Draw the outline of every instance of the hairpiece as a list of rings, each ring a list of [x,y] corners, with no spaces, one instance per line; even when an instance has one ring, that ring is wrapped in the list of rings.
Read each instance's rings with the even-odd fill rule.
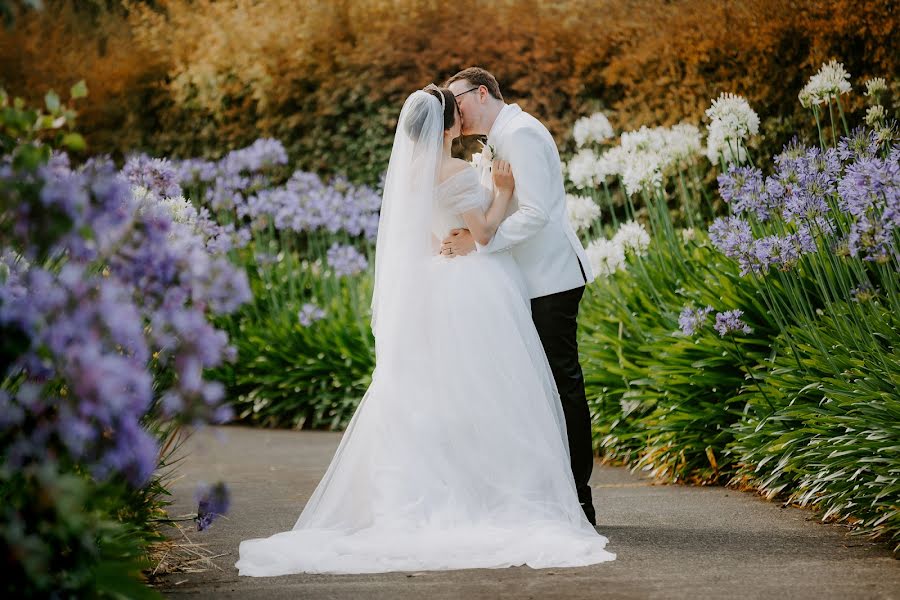
[[[438,97],[441,103],[442,109],[446,110],[445,99],[444,95],[439,87],[432,83],[422,89],[423,91],[427,91],[432,89],[438,92]]]

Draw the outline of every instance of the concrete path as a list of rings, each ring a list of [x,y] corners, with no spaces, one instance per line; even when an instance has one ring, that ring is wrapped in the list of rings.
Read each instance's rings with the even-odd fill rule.
[[[227,481],[233,494],[231,512],[205,532],[190,532],[194,542],[208,544],[220,569],[169,575],[160,586],[167,597],[202,598],[452,599],[635,598],[695,599],[702,598],[900,598],[900,562],[892,558],[886,547],[848,536],[845,528],[819,523],[813,512],[769,502],[756,495],[715,487],[658,485],[623,468],[595,466],[592,483],[600,530],[610,540],[609,549],[618,555],[617,561],[584,568],[534,570],[527,567],[509,569],[367,575],[299,575],[268,578],[238,577],[234,564],[240,540],[290,529],[325,470],[341,437],[337,433],[258,430],[241,427],[223,427],[196,434],[185,447],[189,453],[179,469],[182,477],[174,486],[173,516],[194,512],[193,494],[198,481]]]

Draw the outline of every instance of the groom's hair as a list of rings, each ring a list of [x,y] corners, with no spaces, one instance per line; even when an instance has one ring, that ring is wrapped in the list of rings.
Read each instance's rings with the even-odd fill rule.
[[[476,86],[485,86],[490,94],[495,98],[502,101],[503,99],[497,79],[491,73],[484,69],[479,67],[469,67],[455,74],[445,82],[444,87],[447,87],[454,82],[464,80]]]

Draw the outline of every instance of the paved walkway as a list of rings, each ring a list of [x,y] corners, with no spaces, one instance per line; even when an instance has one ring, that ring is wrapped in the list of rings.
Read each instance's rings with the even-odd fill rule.
[[[183,477],[174,486],[173,516],[195,511],[192,496],[198,481],[226,480],[232,492],[232,507],[227,519],[218,520],[209,531],[190,534],[195,542],[208,544],[214,554],[227,553],[214,561],[221,569],[167,576],[161,589],[167,597],[212,598],[444,599],[645,598],[685,599],[710,598],[900,598],[900,563],[883,547],[847,535],[843,527],[820,524],[812,512],[768,502],[754,494],[713,487],[658,485],[623,468],[595,466],[592,482],[600,532],[610,539],[609,549],[619,555],[617,561],[584,568],[534,570],[527,567],[509,569],[367,575],[299,575],[268,578],[239,577],[234,566],[240,539],[266,536],[291,528],[328,464],[341,436],[334,433],[259,430],[241,427],[223,427],[195,435],[185,447],[190,453],[179,469]]]

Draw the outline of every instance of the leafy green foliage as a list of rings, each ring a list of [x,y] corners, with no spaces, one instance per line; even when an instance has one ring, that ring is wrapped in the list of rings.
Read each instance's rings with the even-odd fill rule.
[[[735,425],[735,440],[730,449],[742,466],[735,480],[753,485],[769,496],[781,495],[802,505],[815,505],[824,511],[824,518],[841,518],[856,525],[858,533],[883,535],[893,542],[895,551],[900,551],[900,425],[900,347],[897,343],[900,319],[876,301],[869,301],[863,307],[880,326],[879,337],[886,350],[884,363],[846,343],[839,321],[851,319],[849,306],[833,307],[834,313],[819,318],[814,331],[807,327],[792,327],[789,333],[795,341],[793,349],[780,337],[762,388],[778,409],[774,415],[762,418],[752,415]],[[762,391],[749,390],[742,396],[751,404],[760,404]],[[826,341],[827,354],[821,350],[815,336]],[[840,376],[833,375],[834,364],[840,368]]]
[[[0,504],[3,508],[0,520],[0,536],[14,560],[8,561],[0,588],[10,597],[32,598],[54,596],[114,598],[159,598],[158,594],[143,583],[141,571],[149,566],[145,554],[146,536],[140,526],[117,518],[130,493],[123,484],[96,485],[80,473],[60,471],[52,461],[15,472],[0,469]]]
[[[256,424],[281,427],[342,429],[348,422],[370,382],[374,363],[374,342],[367,318],[372,282],[371,275],[364,273],[356,277],[337,278],[315,265],[302,262],[295,252],[279,252],[273,263],[255,265],[252,250],[246,253],[255,301],[221,324],[239,351],[236,363],[222,368],[216,376],[228,386],[238,418]],[[325,317],[306,326],[299,321],[298,314],[304,304],[313,301],[325,311]]]
[[[732,425],[742,419],[747,403],[737,395],[748,382],[735,345],[740,344],[748,365],[757,365],[765,355],[769,330],[763,308],[755,302],[752,288],[738,276],[736,267],[723,260],[714,249],[703,243],[680,248],[664,244],[657,237],[647,257],[635,259],[626,273],[617,273],[610,280],[591,286],[581,305],[579,344],[586,383],[586,391],[593,414],[595,447],[607,458],[622,460],[636,468],[646,468],[658,476],[672,480],[715,481],[734,470],[733,459],[722,452],[733,439]],[[678,317],[683,307],[690,304],[700,307],[710,305],[720,312],[743,306],[748,322],[756,328],[752,338],[722,339],[708,324],[695,339],[679,332]]]
[[[148,546],[164,538],[159,528],[169,496],[165,479],[172,474],[158,474],[141,489],[127,484],[122,477],[98,478],[77,460],[47,443],[46,458],[39,463],[32,461],[16,468],[16,454],[21,452],[21,429],[34,426],[33,422],[11,427],[7,420],[0,441],[3,453],[0,470],[0,542],[5,552],[4,576],[0,588],[8,597],[41,598],[48,597],[157,598],[161,596],[145,584],[143,571],[149,567]],[[19,97],[11,101],[0,89],[0,155],[10,156],[18,169],[33,170],[45,164],[53,150],[76,150],[84,147],[84,139],[73,129],[76,112],[51,91],[45,96],[46,111],[28,107]],[[26,201],[35,221],[46,226],[38,232],[35,259],[50,270],[56,268],[67,259],[57,254],[47,256],[51,243],[73,227],[69,216],[40,202],[38,184],[27,179],[15,180],[7,178],[0,187],[0,237],[9,240],[15,232],[16,210],[24,210]],[[0,327],[0,373],[7,374],[10,363],[28,351],[33,339],[10,322]],[[164,442],[158,469],[169,467],[177,431],[158,421],[142,424]],[[156,391],[173,372],[154,362]],[[12,375],[2,382],[3,395],[16,390],[22,376]],[[69,91],[72,100],[86,96],[87,88],[81,81]],[[47,383],[58,399],[71,392],[60,383]],[[5,262],[0,268],[0,283],[6,283],[10,271]]]

